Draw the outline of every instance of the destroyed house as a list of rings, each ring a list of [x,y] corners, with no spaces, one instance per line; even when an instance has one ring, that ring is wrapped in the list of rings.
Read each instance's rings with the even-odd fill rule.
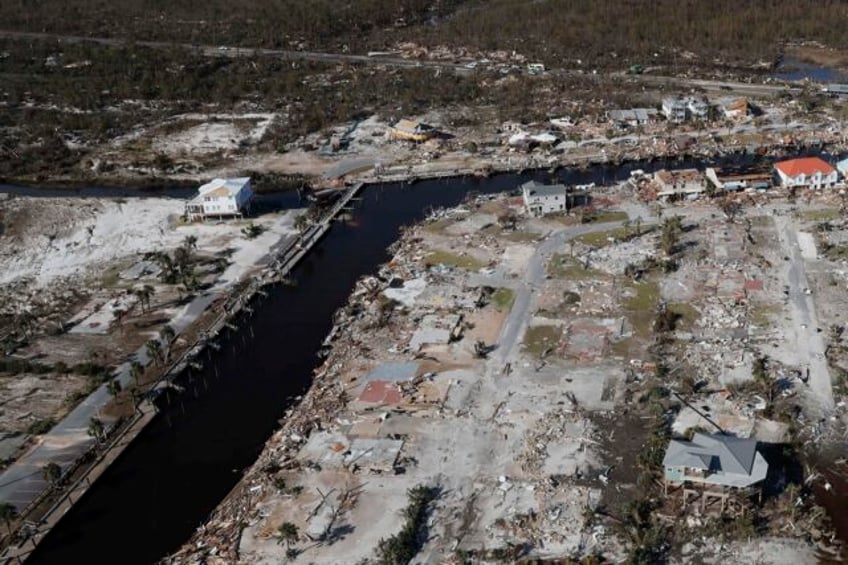
[[[248,209],[253,198],[253,192],[251,186],[251,179],[247,177],[225,179],[217,178],[201,186],[198,190],[198,194],[186,204],[186,217],[190,220],[203,219],[210,217],[240,216]]]
[[[401,119],[389,129],[389,135],[394,139],[419,142],[425,141],[432,137],[435,132],[431,126],[416,121],[405,119]]]
[[[787,160],[776,163],[774,167],[781,185],[785,188],[791,188],[808,187],[814,189],[830,188],[836,184],[838,177],[837,170],[819,157],[809,157]]]
[[[634,127],[647,124],[656,117],[657,111],[652,108],[634,108],[630,109],[611,110],[607,112],[607,118],[615,124],[620,125]]]
[[[522,196],[527,213],[537,217],[556,212],[562,212],[567,210],[566,204],[567,190],[564,185],[544,185],[535,181],[529,181],[521,186]]]
[[[657,197],[661,199],[694,198],[706,191],[707,184],[706,178],[702,173],[695,169],[669,170],[664,169],[656,172],[653,179],[657,189]]]
[[[768,464],[762,455],[758,452],[756,440],[733,437],[725,435],[695,433],[691,441],[679,440],[671,440],[667,449],[663,461],[665,481],[672,484],[695,483],[705,486],[712,486],[732,488],[747,488],[762,482],[767,476]]]
[[[729,192],[735,192],[749,189],[758,190],[768,190],[771,186],[771,175],[766,172],[739,172],[731,170],[725,170],[714,168],[707,168],[705,172],[705,176],[716,189]]]

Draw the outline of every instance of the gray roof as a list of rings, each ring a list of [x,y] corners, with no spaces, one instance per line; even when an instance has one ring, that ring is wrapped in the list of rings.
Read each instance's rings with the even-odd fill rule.
[[[651,108],[634,108],[630,109],[610,110],[607,114],[609,119],[616,121],[631,121],[644,122],[649,120],[651,116],[656,115],[657,111]]]
[[[414,378],[418,369],[418,362],[387,362],[375,368],[365,376],[365,382],[375,381],[396,382],[406,381]]]
[[[844,93],[848,93],[848,84],[843,84],[833,83],[825,85],[825,91],[829,92]]]
[[[524,191],[526,190],[530,195],[539,196],[545,196],[562,195],[566,193],[566,187],[560,184],[550,185],[545,185],[532,180],[523,184],[520,188]]]
[[[696,433],[691,441],[672,440],[667,449],[663,462],[665,467],[684,467],[697,468],[720,473],[734,475],[751,475],[757,453],[756,448],[757,444],[756,440],[722,435],[709,435]]]

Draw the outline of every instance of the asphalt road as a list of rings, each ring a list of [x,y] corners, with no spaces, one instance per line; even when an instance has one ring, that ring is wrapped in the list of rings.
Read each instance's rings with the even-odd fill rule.
[[[621,226],[623,222],[606,222],[608,223],[587,224],[570,227],[553,233],[538,246],[529,261],[524,276],[514,288],[515,293],[513,305],[501,331],[497,353],[501,364],[514,357],[516,348],[530,319],[530,311],[533,295],[542,284],[546,275],[546,265],[553,253],[565,251],[567,242],[575,238],[588,233],[611,230]]]
[[[789,305],[793,324],[792,333],[788,337],[797,353],[798,363],[802,371],[809,369],[809,387],[824,411],[833,410],[834,402],[831,378],[825,354],[825,347],[818,324],[813,295],[806,292],[809,287],[803,258],[798,240],[798,233],[793,221],[785,216],[774,216],[784,253],[789,259],[786,269],[786,283],[789,288]]]

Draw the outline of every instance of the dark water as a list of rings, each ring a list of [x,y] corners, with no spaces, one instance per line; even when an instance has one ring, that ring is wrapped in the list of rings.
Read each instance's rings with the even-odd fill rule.
[[[791,81],[797,81],[807,79],[818,82],[829,83],[840,83],[846,81],[846,76],[841,72],[829,67],[814,65],[791,59],[786,59],[777,67],[776,71],[772,76],[777,79]]]
[[[513,190],[531,177],[541,181],[552,180],[546,171],[523,175],[503,175],[485,179],[458,179],[372,186],[365,189],[349,223],[336,223],[327,236],[293,273],[297,287],[275,287],[255,310],[254,316],[226,339],[194,383],[200,395],[186,394],[148,427],[43,541],[28,563],[41,564],[73,563],[138,564],[152,563],[180,547],[238,481],[243,470],[253,463],[294,397],[308,389],[318,350],[330,327],[333,312],[345,303],[355,281],[389,259],[386,248],[397,239],[400,227],[420,220],[430,207],[457,205],[468,192],[492,193]],[[588,170],[561,170],[555,176],[565,183],[610,182],[628,177],[629,170],[694,166],[694,161],[676,160],[672,163],[635,163],[621,167],[595,167]],[[722,163],[741,164],[757,158],[748,156],[723,159]]]

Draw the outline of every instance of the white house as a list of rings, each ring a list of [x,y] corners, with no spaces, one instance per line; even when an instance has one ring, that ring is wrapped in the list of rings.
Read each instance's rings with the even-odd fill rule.
[[[662,100],[662,111],[669,122],[677,123],[681,123],[685,121],[687,117],[687,102],[685,99],[678,97],[667,97]]]
[[[520,186],[525,206],[528,213],[534,216],[543,216],[550,213],[566,211],[566,187],[563,185],[544,185],[532,180]]]
[[[837,183],[838,175],[837,170],[823,160],[817,157],[809,157],[777,162],[774,167],[782,187],[786,188],[805,187],[816,189],[831,188]]]
[[[664,169],[654,173],[654,181],[657,191],[657,197],[663,200],[681,198],[696,198],[701,194],[705,192],[707,188],[707,179],[702,173],[695,169],[669,170]]]
[[[692,119],[705,119],[709,117],[709,112],[710,106],[706,99],[699,97],[690,97],[686,99],[686,103],[688,114]]]
[[[186,204],[186,215],[189,220],[203,219],[210,217],[240,216],[248,209],[253,198],[253,192],[251,186],[251,179],[247,177],[226,179],[216,178],[200,187],[196,196]]]
[[[707,119],[709,115],[710,106],[706,98],[693,96],[687,97],[672,96],[662,99],[662,112],[670,123],[680,123],[684,122],[688,119]]]
[[[836,167],[840,176],[844,179],[848,179],[848,158],[847,158],[837,162]]]

